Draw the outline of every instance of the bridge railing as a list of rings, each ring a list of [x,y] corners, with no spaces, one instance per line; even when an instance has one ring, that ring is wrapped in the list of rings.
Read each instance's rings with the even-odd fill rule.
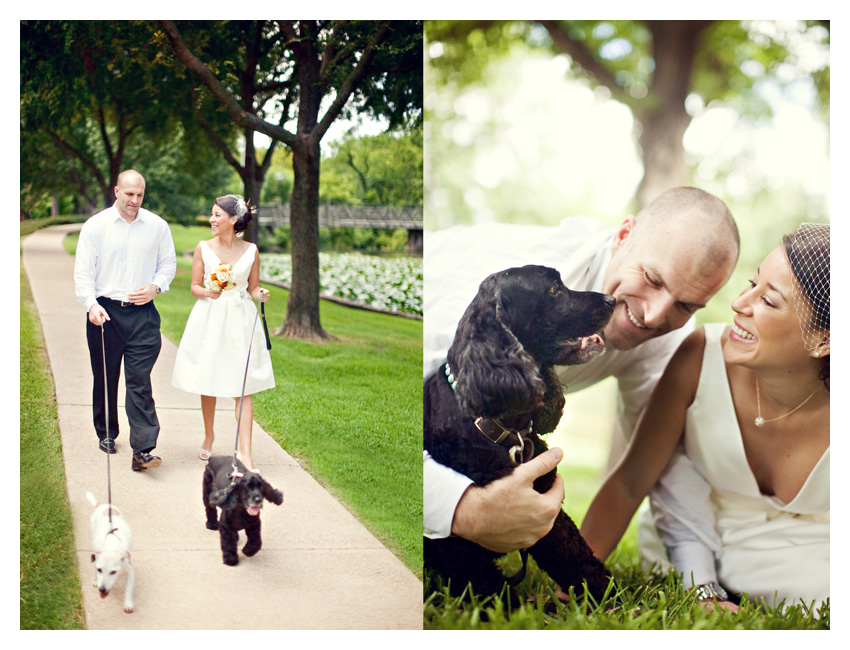
[[[357,227],[383,229],[395,229],[402,228],[408,230],[408,253],[422,253],[423,206],[401,206],[365,205],[359,206],[328,203],[321,203],[319,207],[319,227]],[[277,201],[269,204],[260,204],[258,212],[258,225],[272,231],[278,227],[290,225],[290,204]]]

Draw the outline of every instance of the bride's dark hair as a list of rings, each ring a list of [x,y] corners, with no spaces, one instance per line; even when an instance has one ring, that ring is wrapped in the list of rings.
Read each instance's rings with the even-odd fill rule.
[[[235,195],[231,194],[216,199],[216,204],[222,209],[230,215],[238,218],[234,226],[234,232],[240,233],[246,230],[256,211],[256,207],[250,204],[250,199],[246,202],[241,195]]]

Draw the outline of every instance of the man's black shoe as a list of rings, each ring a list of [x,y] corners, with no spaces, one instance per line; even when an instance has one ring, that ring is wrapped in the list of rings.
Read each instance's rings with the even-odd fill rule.
[[[137,471],[157,467],[161,465],[161,459],[146,452],[143,452],[133,455],[131,467],[133,471]]]
[[[99,447],[101,451],[112,454],[116,453],[116,448],[114,439],[110,438],[102,438],[99,443]]]

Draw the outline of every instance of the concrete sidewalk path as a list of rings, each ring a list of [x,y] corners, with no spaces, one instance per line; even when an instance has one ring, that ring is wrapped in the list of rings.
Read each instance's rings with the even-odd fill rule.
[[[38,310],[55,383],[69,502],[71,506],[87,628],[92,629],[194,630],[201,629],[422,629],[422,582],[266,434],[255,422],[253,432],[255,462],[263,477],[285,494],[282,507],[266,502],[262,515],[263,549],[251,559],[241,554],[238,567],[223,565],[218,532],[206,530],[201,494],[202,475],[206,464],[197,457],[203,434],[199,397],[173,388],[170,380],[177,347],[166,339],[151,378],[161,430],[155,454],[164,460],[159,468],[133,473],[122,381],[119,390],[119,434],[116,454],[111,455],[112,498],[134,530],[133,561],[136,574],[134,614],[123,613],[124,577],[106,600],[92,587],[91,543],[88,521],[93,509],[84,495],[90,490],[101,503],[107,500],[107,455],[99,450],[92,423],[91,398],[92,380],[85,334],[85,315],[74,294],[73,259],[62,247],[63,236],[81,227],[74,225],[43,229],[22,240],[23,262]],[[214,453],[232,454],[235,432],[234,401],[220,399],[216,416],[218,435]],[[241,531],[239,549],[246,539]]]

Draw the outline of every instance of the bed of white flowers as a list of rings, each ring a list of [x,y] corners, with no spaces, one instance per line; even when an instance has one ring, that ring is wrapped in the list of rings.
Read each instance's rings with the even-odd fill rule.
[[[335,296],[369,307],[422,316],[423,271],[421,258],[372,256],[356,253],[319,253],[320,293]],[[261,257],[260,275],[264,279],[288,284],[292,282],[291,256],[287,254],[266,254]]]

